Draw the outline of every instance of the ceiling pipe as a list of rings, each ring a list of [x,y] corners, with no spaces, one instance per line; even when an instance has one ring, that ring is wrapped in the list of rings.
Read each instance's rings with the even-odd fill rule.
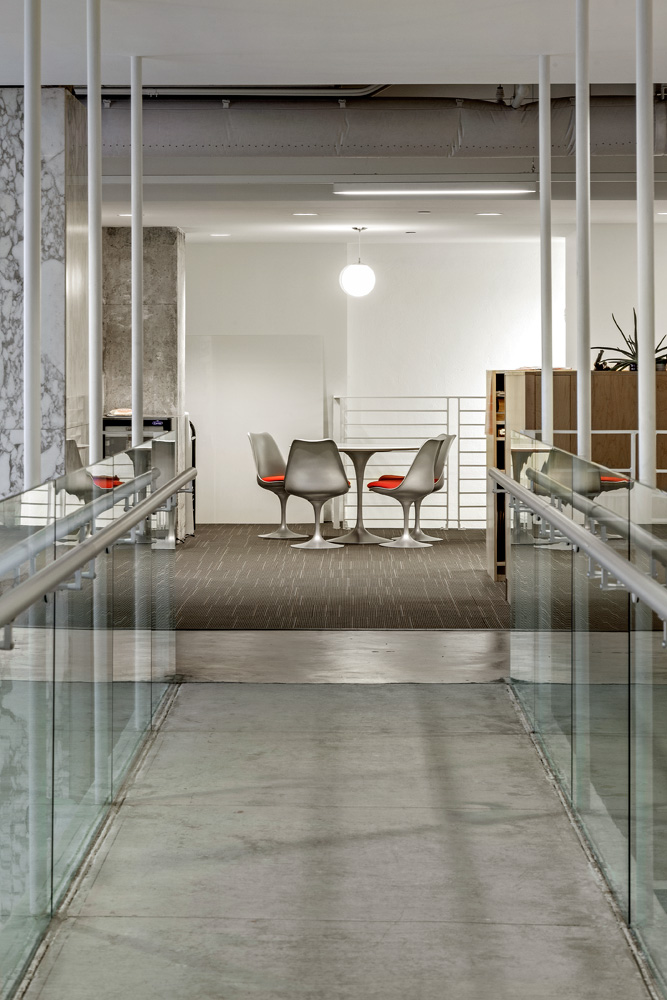
[[[525,104],[534,101],[531,85],[524,84],[522,85],[516,85],[513,96],[510,103],[511,107],[516,109],[521,107]]]
[[[239,97],[286,97],[347,98],[374,96],[387,89],[390,85],[370,85],[358,86],[352,85],[322,86],[298,86],[288,87],[274,86],[186,87],[157,86],[143,86],[143,95],[149,97],[218,97],[222,98]],[[126,97],[130,95],[130,87],[108,85],[103,87],[104,98],[115,97]],[[73,87],[76,96],[87,96],[87,86],[82,85]]]

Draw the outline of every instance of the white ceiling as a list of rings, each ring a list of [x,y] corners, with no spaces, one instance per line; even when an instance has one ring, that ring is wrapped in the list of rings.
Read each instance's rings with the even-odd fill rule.
[[[351,227],[359,225],[369,227],[363,238],[364,242],[415,242],[521,241],[537,239],[539,234],[539,204],[535,201],[516,201],[493,199],[442,199],[420,197],[400,200],[366,201],[319,201],[307,198],[266,201],[205,201],[148,199],[145,204],[145,225],[150,226],[176,226],[185,230],[189,242],[280,242],[349,243],[357,239]],[[630,201],[595,201],[592,205],[592,223],[634,223],[636,218],[635,203]],[[573,201],[554,201],[553,206],[554,234],[563,236],[574,228],[575,208]],[[130,211],[129,200],[105,201],[104,225],[130,225],[131,219],[119,215]],[[656,212],[667,212],[666,201],[656,203]],[[294,217],[293,212],[315,212],[314,217]],[[477,212],[500,212],[498,217],[479,217]],[[667,216],[656,215],[656,224],[667,224]],[[428,214],[420,214],[419,209],[428,210]]]
[[[554,82],[571,82],[574,78],[574,0],[335,0],[103,0],[103,82],[110,85],[129,82],[129,54],[145,56],[144,82],[155,85],[370,83],[535,83],[538,53],[552,53]],[[43,80],[45,84],[81,84],[85,82],[85,0],[43,0]],[[634,79],[634,0],[591,0],[592,82],[628,82]],[[0,42],[0,84],[22,84],[23,0],[3,0]],[[656,82],[667,80],[667,0],[655,0]]]

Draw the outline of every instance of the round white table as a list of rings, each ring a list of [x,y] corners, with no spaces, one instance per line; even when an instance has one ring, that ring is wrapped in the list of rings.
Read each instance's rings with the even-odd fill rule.
[[[379,544],[388,540],[383,537],[372,533],[364,527],[363,518],[364,473],[369,460],[375,453],[388,452],[418,452],[418,446],[412,445],[365,442],[361,444],[338,444],[339,451],[347,455],[351,460],[355,471],[357,494],[357,519],[355,527],[345,534],[332,540],[337,544]]]

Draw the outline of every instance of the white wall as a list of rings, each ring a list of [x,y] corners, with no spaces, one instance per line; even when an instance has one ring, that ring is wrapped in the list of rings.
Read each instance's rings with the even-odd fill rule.
[[[346,300],[338,285],[337,276],[346,262],[346,247],[339,244],[308,245],[296,244],[188,244],[186,251],[186,336],[255,335],[316,335],[322,338],[324,349],[325,398],[345,393],[346,367]],[[327,426],[330,413],[324,415]]]
[[[270,524],[279,520],[279,501],[257,485],[255,467],[247,435],[249,431],[270,431],[286,458],[291,441],[296,437],[319,438],[323,432],[322,406],[323,388],[322,339],[316,336],[193,336],[188,341],[186,355],[186,405],[197,432],[197,481],[196,514],[199,523],[251,523]],[[306,501],[294,497],[289,501],[288,516],[295,523],[312,520],[312,510]]]
[[[591,227],[591,343],[612,346],[623,346],[622,338],[614,326],[611,316],[612,312],[627,335],[633,332],[632,308],[637,306],[637,281],[636,226],[631,224],[599,224]],[[667,224],[655,227],[656,289],[656,344],[667,332],[667,284],[662,278],[667,271]],[[576,368],[576,238],[573,234],[567,238],[568,272],[567,295],[567,325],[568,365]],[[591,364],[596,356],[592,351]]]
[[[484,395],[486,369],[540,366],[540,301],[539,246],[538,242],[502,244],[481,243],[401,245],[366,245],[363,258],[376,272],[376,288],[368,297],[348,301],[348,393],[352,395]],[[565,260],[564,239],[554,240],[554,364],[565,364]]]
[[[202,455],[221,457],[214,415],[226,408],[219,398],[223,379],[220,349],[214,358],[216,340],[247,338],[246,375],[235,361],[234,394],[239,406],[246,378],[248,402],[255,399],[252,357],[261,358],[266,338],[322,337],[324,362],[322,412],[330,417],[327,405],[333,395],[484,395],[486,369],[540,365],[539,243],[535,241],[521,243],[401,244],[364,244],[362,258],[376,269],[377,287],[366,299],[347,298],[338,286],[338,274],[348,259],[345,245],[251,244],[188,244],[186,252],[186,406],[191,410],[200,435],[210,435],[205,449],[199,452],[198,521],[272,521],[278,508],[275,498],[263,496],[255,484],[245,446],[225,445],[224,474],[243,487],[241,506],[213,482],[215,463]],[[555,364],[565,364],[565,240],[554,240],[554,312]],[[312,425],[312,384],[308,384],[301,409],[293,409],[283,430],[308,436],[301,428]],[[272,403],[266,413],[256,402],[267,427],[261,428],[246,415],[241,429],[271,429]],[[207,364],[221,373],[215,378],[201,371]],[[349,246],[350,260],[356,260],[356,246]],[[332,433],[332,426],[325,418],[324,433]]]

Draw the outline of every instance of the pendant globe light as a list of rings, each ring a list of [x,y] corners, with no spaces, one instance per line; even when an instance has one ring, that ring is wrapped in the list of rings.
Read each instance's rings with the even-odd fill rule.
[[[367,227],[352,227],[358,234],[358,263],[346,265],[340,273],[339,282],[344,292],[355,297],[362,297],[370,293],[374,288],[376,279],[373,269],[368,265],[361,262],[360,242],[361,238],[361,232],[365,231]]]

